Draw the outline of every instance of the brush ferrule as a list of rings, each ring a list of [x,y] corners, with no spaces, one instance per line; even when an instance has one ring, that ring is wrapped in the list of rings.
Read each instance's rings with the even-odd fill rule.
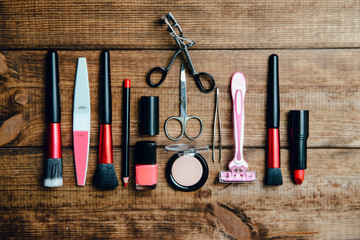
[[[60,159],[61,157],[61,138],[60,123],[52,123],[48,124],[48,158],[56,159]]]
[[[268,143],[267,160],[268,158],[267,164],[268,168],[280,168],[280,146],[279,133],[279,129],[277,128],[269,128],[268,131]]]
[[[100,127],[100,133],[99,152],[99,163],[102,164],[112,164],[113,162],[113,152],[112,137],[111,124],[101,124]]]

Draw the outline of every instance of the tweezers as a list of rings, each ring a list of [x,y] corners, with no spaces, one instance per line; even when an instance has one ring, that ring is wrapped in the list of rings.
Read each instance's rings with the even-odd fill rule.
[[[216,124],[216,120],[218,117],[219,133],[219,162],[221,162],[222,144],[222,139],[221,134],[222,136],[221,125],[221,118],[220,113],[219,98],[220,92],[218,87],[216,88],[215,103],[215,109],[214,118],[213,129],[213,133],[212,156],[213,162],[215,162],[215,136]]]

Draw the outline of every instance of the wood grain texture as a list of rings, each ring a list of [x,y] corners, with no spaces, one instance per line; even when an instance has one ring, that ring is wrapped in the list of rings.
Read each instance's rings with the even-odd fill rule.
[[[342,0],[320,1],[305,0],[247,1],[226,0],[212,1],[165,1],[155,0],[132,1],[94,0],[82,2],[71,0],[60,3],[56,1],[21,1],[3,0],[0,5],[0,45],[2,49],[45,49],[55,47],[59,49],[101,49],[105,48],[116,49],[124,48],[133,49],[165,49],[174,48],[175,44],[167,32],[164,25],[159,18],[171,10],[182,27],[186,37],[195,40],[198,44],[193,48],[204,49],[295,48],[325,48],[360,47],[359,1]]]
[[[358,80],[358,74],[360,63],[360,50],[276,50],[280,63],[280,91],[281,121],[280,126],[281,144],[284,148],[288,145],[287,134],[287,113],[292,109],[310,109],[310,137],[308,143],[308,147],[335,147],[360,148],[360,101],[360,84]],[[239,70],[243,72],[247,80],[247,92],[245,101],[245,146],[264,147],[266,142],[266,125],[267,67],[268,57],[274,51],[191,51],[192,57],[198,71],[205,71],[212,74],[221,90],[220,105],[222,118],[223,146],[233,146],[233,135],[231,113],[232,105],[230,93],[230,78],[232,73]],[[0,131],[7,132],[7,120],[21,113],[23,119],[15,127],[21,131],[12,131],[8,141],[1,141],[2,145],[9,147],[29,146],[36,147],[45,147],[45,97],[44,93],[45,75],[45,51],[6,51],[2,55],[6,62],[6,72],[1,75],[0,118],[2,123]],[[178,87],[179,83],[179,58],[174,64],[164,84],[158,88],[151,88],[146,84],[145,77],[148,71],[154,66],[165,66],[172,55],[173,51],[111,51],[111,62],[114,146],[121,146],[122,85],[125,78],[132,79],[131,98],[131,145],[140,139],[155,139],[150,137],[144,137],[139,134],[139,118],[138,109],[140,97],[149,95],[160,96],[160,135],[155,138],[158,145],[168,145],[169,141],[164,134],[163,124],[168,117],[179,115]],[[100,51],[59,51],[61,103],[62,107],[62,144],[67,147],[72,146],[72,114],[73,96],[77,57],[86,57],[88,65],[91,103],[91,146],[98,146],[98,105],[99,59]],[[206,94],[200,92],[191,76],[187,74],[188,100],[188,114],[201,117],[204,123],[204,133],[196,142],[212,145],[212,128],[215,102],[214,93]],[[194,122],[189,131],[195,135],[198,126]],[[178,125],[171,125],[173,133],[177,131]]]
[[[0,239],[42,239],[239,239],[360,239],[360,182],[358,166],[360,155],[360,67],[360,1],[346,0],[312,1],[274,0],[161,1],[157,0],[125,1],[102,0],[72,1],[21,1],[1,0],[0,6]],[[172,154],[164,152],[164,146],[173,143],[164,135],[163,124],[167,118],[179,114],[178,90],[180,58],[176,60],[164,84],[155,90],[145,83],[146,73],[153,67],[167,65],[177,46],[159,17],[171,11],[176,18],[184,31],[184,36],[196,41],[190,52],[196,71],[212,73],[221,92],[220,100],[223,134],[223,157],[221,163],[211,161],[211,151],[203,154],[210,166],[209,179],[199,191],[186,193],[173,190],[165,180],[165,167]],[[94,188],[92,182],[98,159],[98,97],[100,54],[101,49],[110,49],[112,86],[113,115],[114,165],[119,179],[121,171],[121,143],[122,91],[123,79],[132,79],[131,114],[131,161],[130,182],[127,188],[120,187],[113,191],[102,191]],[[45,128],[45,57],[47,49],[59,49],[59,55],[64,175],[64,187],[51,189],[42,187],[46,147]],[[91,145],[86,187],[76,187],[72,142],[72,113],[74,82],[78,57],[86,57],[89,71],[91,106]],[[278,53],[280,63],[281,146],[283,185],[276,187],[263,185],[265,172],[267,65],[269,54]],[[247,79],[247,92],[245,106],[245,144],[244,155],[251,169],[257,172],[258,181],[251,184],[219,184],[218,171],[227,169],[227,165],[234,155],[231,113],[230,78],[234,71],[242,71]],[[308,167],[303,185],[299,186],[292,183],[287,140],[287,112],[292,109],[310,109],[310,137],[308,141]],[[135,141],[156,140],[160,182],[156,190],[145,192],[135,191],[133,158]],[[214,94],[203,94],[197,88],[191,76],[187,73],[188,99],[188,113],[203,118],[204,133],[195,143],[212,145],[212,127],[215,101]],[[160,136],[148,137],[139,135],[139,98],[146,95],[160,96]],[[194,135],[196,124],[191,124],[191,131]],[[184,138],[180,143],[194,143]],[[172,132],[179,128],[172,124]]]
[[[257,171],[258,181],[252,184],[220,184],[217,180],[218,171],[226,169],[228,162],[234,154],[234,149],[225,149],[223,163],[214,163],[210,161],[211,152],[202,155],[208,160],[210,170],[208,182],[198,191],[186,193],[173,190],[165,180],[165,166],[171,155],[162,149],[158,149],[159,179],[158,187],[153,191],[143,192],[134,190],[133,170],[128,188],[120,187],[113,191],[99,191],[92,186],[91,180],[94,174],[97,160],[97,151],[91,148],[88,172],[87,185],[83,187],[76,187],[72,151],[68,149],[63,150],[64,172],[64,186],[56,189],[47,189],[42,186],[42,172],[45,155],[42,149],[1,149],[0,154],[0,212],[2,217],[0,221],[0,235],[4,237],[17,237],[52,238],[56,237],[75,238],[104,238],[157,239],[161,237],[168,239],[299,239],[354,239],[360,235],[360,194],[358,190],[360,186],[357,167],[360,151],[348,149],[310,149],[308,153],[308,167],[303,185],[299,186],[291,182],[287,150],[282,151],[282,168],[284,185],[277,187],[270,187],[263,184],[265,153],[263,149],[245,148],[244,154],[251,169]],[[120,174],[120,149],[116,148],[114,152],[114,164],[117,174]],[[131,157],[135,153],[132,148]]]

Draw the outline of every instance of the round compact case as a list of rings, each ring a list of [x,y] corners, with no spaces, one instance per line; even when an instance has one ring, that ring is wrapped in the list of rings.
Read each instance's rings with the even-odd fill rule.
[[[209,171],[208,166],[206,161],[198,152],[204,151],[208,151],[208,146],[193,146],[185,144],[175,144],[166,146],[165,149],[167,152],[172,151],[177,153],[172,156],[169,161],[167,165],[166,174],[167,179],[169,183],[174,189],[184,191],[194,191],[202,187],[206,182],[208,177]]]

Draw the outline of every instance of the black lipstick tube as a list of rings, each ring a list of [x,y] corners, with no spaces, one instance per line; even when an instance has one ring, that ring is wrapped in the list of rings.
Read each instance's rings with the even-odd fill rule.
[[[293,170],[303,170],[307,168],[307,141],[309,134],[308,126],[309,122],[309,110],[291,110],[289,118],[290,118],[290,131],[289,129],[290,137],[291,161]]]

